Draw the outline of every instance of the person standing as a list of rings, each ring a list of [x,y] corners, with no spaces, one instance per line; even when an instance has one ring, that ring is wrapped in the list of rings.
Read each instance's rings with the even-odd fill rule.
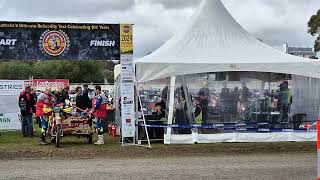
[[[87,111],[88,109],[86,99],[87,98],[83,95],[82,90],[82,88],[81,87],[77,87],[76,90],[76,107],[80,109],[77,109],[78,114],[79,113],[84,112],[82,111],[89,112]]]
[[[31,107],[34,115],[36,112],[36,107],[37,97],[36,92],[34,88],[31,88],[30,96],[31,102]]]
[[[33,114],[31,94],[31,90],[30,86],[27,86],[24,91],[22,91],[19,97],[19,105],[21,113],[22,127],[22,133],[24,137],[28,137],[28,136],[32,137],[34,136],[33,131]]]
[[[281,113],[282,111],[282,121],[287,121],[289,117],[288,113],[290,112],[290,108],[293,102],[293,96],[291,90],[290,91],[288,81],[284,81],[280,86],[280,91],[278,97],[278,109]]]
[[[46,88],[44,92],[40,94],[37,100],[36,107],[36,116],[40,118],[41,130],[40,145],[45,145],[47,144],[45,138],[48,128],[48,121],[44,111],[43,108],[50,108],[52,103],[51,98],[51,90],[50,88]]]
[[[55,93],[54,98],[55,103],[54,103],[55,105],[64,104],[66,99],[69,99],[68,89],[59,88],[58,92]]]
[[[87,84],[84,84],[83,86],[82,99],[83,97],[82,101],[83,105],[83,109],[86,109],[91,108],[92,104],[92,101],[89,96],[90,96],[91,92],[90,92],[91,90],[89,89]]]
[[[92,108],[91,113],[96,119],[96,126],[98,133],[98,141],[94,144],[99,145],[105,144],[104,143],[104,134],[103,123],[102,121],[106,118],[107,114],[106,107],[107,109],[107,100],[106,96],[102,93],[101,88],[101,86],[97,86],[95,87],[96,93],[96,95],[92,102]]]

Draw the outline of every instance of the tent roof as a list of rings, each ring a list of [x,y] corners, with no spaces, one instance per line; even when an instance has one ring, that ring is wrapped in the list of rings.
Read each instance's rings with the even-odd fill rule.
[[[233,71],[252,71],[273,72],[302,75],[316,77],[320,77],[320,72],[318,69],[319,63],[313,60],[298,57],[286,54],[264,44],[252,36],[237,23],[224,6],[220,0],[203,0],[198,10],[193,17],[190,24],[185,27],[182,31],[178,33],[161,47],[153,53],[135,62],[137,71],[137,81],[147,81],[160,78],[173,76],[206,72]],[[312,73],[306,71],[306,68],[312,68]]]

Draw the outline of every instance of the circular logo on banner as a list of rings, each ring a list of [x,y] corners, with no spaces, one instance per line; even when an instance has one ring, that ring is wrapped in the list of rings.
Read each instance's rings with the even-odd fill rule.
[[[58,56],[62,54],[68,49],[70,45],[70,41],[69,38],[66,33],[60,30],[61,31],[52,31],[46,30],[41,36],[39,43],[40,49],[42,50],[46,53],[52,56]]]
[[[123,28],[123,31],[126,33],[130,32],[130,27],[127,25],[126,24]]]

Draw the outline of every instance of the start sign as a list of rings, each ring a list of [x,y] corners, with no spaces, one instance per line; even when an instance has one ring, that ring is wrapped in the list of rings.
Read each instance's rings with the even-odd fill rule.
[[[0,46],[15,46],[16,42],[17,42],[17,39],[0,39]]]

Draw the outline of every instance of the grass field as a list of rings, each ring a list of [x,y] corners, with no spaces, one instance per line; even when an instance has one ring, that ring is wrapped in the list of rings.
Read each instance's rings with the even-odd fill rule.
[[[86,158],[103,156],[119,158],[135,157],[137,158],[144,157],[162,157],[185,156],[212,156],[224,154],[234,154],[263,153],[279,153],[316,152],[316,142],[304,142],[298,143],[294,142],[276,143],[229,143],[207,144],[183,145],[164,145],[160,143],[156,144],[152,144],[152,148],[150,149],[142,147],[122,147],[118,139],[113,138],[108,135],[105,136],[105,145],[97,146],[87,143],[85,138],[69,137],[64,137],[62,140],[61,148],[56,148],[54,144],[43,146],[38,145],[39,139],[38,134],[33,138],[23,138],[20,132],[4,132],[0,137],[0,159],[32,158]],[[95,136],[93,140],[97,140]]]

